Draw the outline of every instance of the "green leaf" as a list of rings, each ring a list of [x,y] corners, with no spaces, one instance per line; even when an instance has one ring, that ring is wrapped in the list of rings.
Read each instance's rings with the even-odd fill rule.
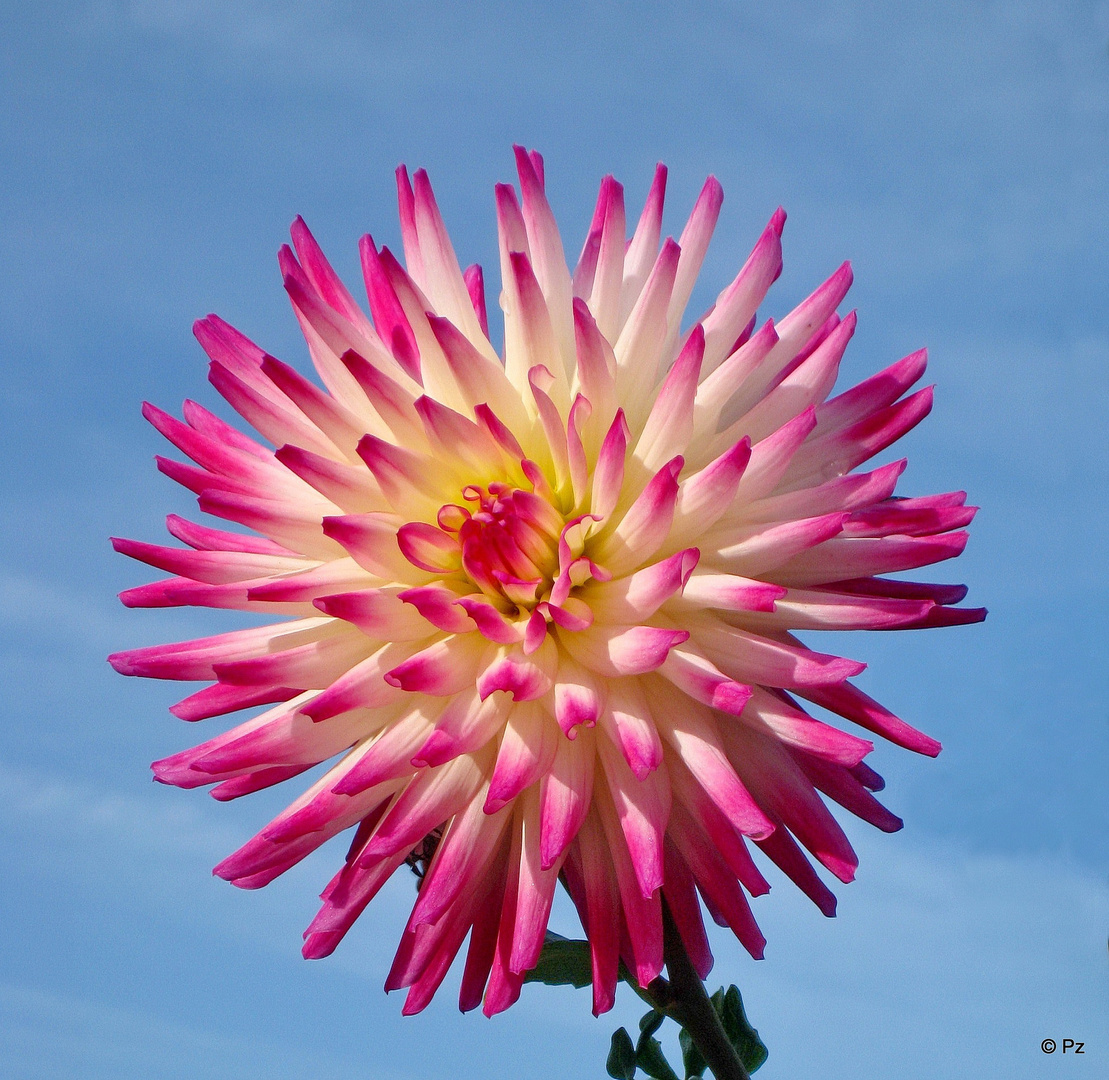
[[[649,1035],[640,1039],[637,1049],[636,1062],[640,1068],[655,1080],[680,1080],[666,1059],[659,1041]]]
[[[740,993],[737,987],[732,984],[724,994],[721,990],[712,998],[729,1040],[749,1073],[753,1073],[767,1060],[768,1050],[759,1037],[757,1030],[752,1027],[745,1014]],[[718,994],[721,1000],[717,1003]]]
[[[643,1016],[639,1022],[640,1032],[641,1032],[640,1041],[653,1035],[665,1021],[665,1014],[656,1010],[651,1010]]]
[[[679,1034],[679,1042],[682,1050],[683,1064],[686,1074],[686,1080],[702,1077],[704,1072],[707,1067],[707,1063],[688,1032],[683,1027]]]
[[[606,1070],[609,1076],[617,1080],[634,1080],[636,1069],[636,1052],[630,1036],[626,1030],[622,1027],[612,1034],[610,1049],[606,1063]]]
[[[524,982],[540,982],[547,985],[570,985],[579,989],[592,983],[592,970],[590,949],[587,941],[566,939],[548,932],[537,966],[525,975]]]

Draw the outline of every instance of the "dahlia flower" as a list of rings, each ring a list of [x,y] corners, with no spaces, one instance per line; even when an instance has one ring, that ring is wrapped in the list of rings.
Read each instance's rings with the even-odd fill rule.
[[[824,797],[887,832],[902,823],[873,797],[883,781],[864,761],[874,743],[828,722],[828,712],[910,750],[934,756],[941,747],[851,684],[863,663],[810,649],[795,631],[937,627],[980,620],[985,612],[955,607],[966,589],[887,577],[959,555],[974,511],[962,493],[906,498],[893,495],[904,460],[856,472],[930,412],[931,388],[907,393],[926,368],[923,350],[829,399],[856,316],[836,314],[853,278],[846,263],[787,316],[758,323],[755,312],[780,271],[784,211],[775,211],[743,267],[705,315],[683,331],[681,321],[722,203],[721,185],[709,177],[678,240],[660,238],[666,171],[661,164],[630,240],[621,185],[606,177],[577,267],[571,273],[545,192],[542,158],[516,149],[520,188],[497,186],[504,359],[491,344],[481,267],[461,271],[425,172],[397,171],[404,264],[366,235],[359,246],[370,315],[351,297],[299,217],[278,262],[323,390],[212,314],[194,325],[216,389],[274,450],[190,400],[181,421],[148,404],[143,415],[194,464],[158,457],[160,470],[198,495],[201,511],[246,528],[227,531],[169,516],[168,529],[184,548],[115,539],[116,549],[173,576],[122,593],[128,607],[196,605],[256,612],[262,625],[111,656],[121,674],[210,683],[171,708],[188,722],[269,706],[197,747],[153,763],[156,780],[231,800],[328,764],[293,802],[214,872],[244,889],[264,886],[340,832],[354,830],[347,854],[305,936],[305,957],[329,955],[386,880],[407,862],[422,878],[386,987],[408,989],[405,1013],[426,1006],[468,937],[459,1004],[493,1014],[514,1003],[541,950],[557,883],[568,889],[590,943],[594,1012],[612,1007],[620,960],[643,987],[662,970],[664,903],[700,976],[712,965],[700,903],[757,958],[765,946],[746,899],[770,888],[748,846],[752,843],[830,916],[836,901],[805,853],[844,883],[852,880],[857,857]]]

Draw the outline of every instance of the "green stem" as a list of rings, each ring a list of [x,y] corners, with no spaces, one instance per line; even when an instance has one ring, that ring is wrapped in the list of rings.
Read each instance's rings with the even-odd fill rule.
[[[750,1076],[729,1040],[719,1017],[687,953],[678,930],[664,901],[663,906],[664,936],[664,957],[669,979],[657,978],[640,994],[656,1009],[673,1019],[685,1029],[704,1058],[716,1080],[750,1080]]]

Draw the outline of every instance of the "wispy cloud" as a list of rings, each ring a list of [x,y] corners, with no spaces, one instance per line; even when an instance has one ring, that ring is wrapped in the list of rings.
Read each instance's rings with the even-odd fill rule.
[[[236,1037],[171,1020],[153,1011],[115,1007],[96,1001],[7,982],[0,984],[0,1009],[6,1018],[0,1028],[0,1054],[8,1080],[125,1080],[154,1077],[160,1080],[253,1080],[260,1076],[280,1077],[284,1080],[314,1080],[321,1076],[357,1076],[372,1080],[404,1080],[393,1070],[381,1071],[371,1063],[334,1054],[306,1053],[291,1039],[269,1038],[257,1027]]]

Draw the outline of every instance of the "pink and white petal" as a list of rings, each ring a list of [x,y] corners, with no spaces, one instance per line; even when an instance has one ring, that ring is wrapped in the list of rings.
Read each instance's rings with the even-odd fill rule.
[[[168,514],[166,520],[167,531],[177,539],[198,550],[214,550],[237,551],[261,554],[291,556],[295,554],[265,538],[242,533],[225,531],[194,523],[175,514]]]
[[[472,264],[463,271],[463,278],[468,290],[469,296],[481,329],[485,336],[489,337],[488,315],[486,302],[483,270],[479,264]]]
[[[979,507],[964,505],[966,492],[956,492],[943,495],[921,498],[904,498],[892,499],[853,513],[845,526],[844,535],[852,537],[876,537],[892,535],[930,536],[970,525]]]
[[[703,653],[687,644],[671,650],[659,673],[690,697],[711,708],[737,716],[742,714],[752,692],[751,686],[739,683],[723,674]]]
[[[420,384],[394,365],[394,370],[388,374],[353,350],[348,350],[340,359],[358,384],[379,422],[366,424],[368,432],[377,434],[380,424],[390,432],[395,440],[409,446],[422,446],[424,442],[423,430],[414,409],[414,402],[421,392]]]
[[[558,662],[558,671],[553,693],[555,718],[560,728],[569,740],[575,740],[579,734],[578,727],[590,728],[595,725],[602,709],[603,701],[600,685],[590,672],[568,656],[560,654]]]
[[[478,633],[468,633],[445,638],[416,653],[386,673],[384,677],[386,682],[407,692],[424,693],[441,697],[449,697],[474,684],[478,675],[488,664],[487,656],[492,646]]]
[[[891,536],[878,538],[830,539],[819,546],[803,552],[775,568],[774,579],[791,587],[803,587],[918,568],[958,556],[966,546],[969,536],[964,530],[932,537]]]
[[[430,444],[436,449],[439,455],[447,459],[458,457],[464,465],[465,469],[473,474],[482,475],[499,470],[502,465],[502,454],[487,430],[470,419],[423,394],[415,403],[415,408],[424,424]]]
[[[281,402],[261,393],[221,363],[213,362],[209,368],[209,382],[253,428],[276,445],[292,443],[341,460],[344,456],[339,448],[322,432],[290,401],[283,394]]]
[[[615,389],[616,362],[611,346],[601,335],[585,301],[574,299],[574,315],[576,358],[576,389],[580,389],[591,405],[592,413],[583,433],[586,449],[591,460],[595,459],[601,439],[616,412]]]
[[[766,942],[753,917],[748,903],[733,874],[718,853],[710,846],[699,842],[698,830],[679,805],[674,811],[669,836],[690,869],[699,889],[713,913],[719,912],[727,926],[731,928],[741,943],[756,960],[763,957]]]
[[[511,622],[487,599],[480,593],[461,597],[454,601],[469,617],[482,635],[489,641],[500,644],[518,644],[524,639],[522,624]]]
[[[705,930],[694,878],[687,864],[678,851],[672,840],[666,838],[664,848],[665,880],[664,897],[690,960],[701,979],[706,979],[713,966],[713,958]]]
[[[665,351],[673,355],[672,351],[677,341],[681,320],[703,261],[718,218],[723,199],[722,187],[714,176],[708,176],[678,241],[681,252],[666,315],[668,330],[668,339]]]
[[[489,869],[495,860],[512,817],[511,810],[504,809],[494,814],[486,814],[483,809],[483,800],[479,797],[472,800],[450,823],[436,851],[430,867],[424,877],[409,923],[412,927],[438,921],[464,895],[480,888],[480,875]]]
[[[290,231],[297,257],[312,285],[324,300],[352,324],[358,326],[365,332],[372,332],[372,327],[328,261],[302,218],[298,215],[294,220]]]
[[[389,856],[402,850],[407,853],[430,832],[462,809],[473,800],[488,776],[488,753],[475,755],[463,755],[441,766],[422,770],[410,781],[382,819],[359,861],[367,862],[374,857]]]
[[[510,971],[511,954],[514,936],[522,842],[522,829],[518,815],[514,815],[511,844],[506,865],[506,880],[493,958],[483,1005],[483,1013],[490,1017],[508,1008],[518,1000],[523,983],[524,975]]]
[[[527,255],[522,252],[509,252],[508,263],[510,277],[506,280],[505,297],[508,306],[505,310],[505,367],[514,386],[519,375],[539,365],[546,367],[553,377],[551,395],[558,409],[564,414],[569,404],[569,383],[566,363],[563,358],[554,332],[548,307]]]
[[[689,631],[637,625],[629,626],[595,624],[587,630],[579,632],[558,632],[560,645],[580,664],[596,674],[610,677],[641,674],[655,670],[663,664],[670,649],[688,639]]]
[[[387,356],[383,345],[365,321],[356,326],[327,304],[315,289],[289,247],[283,245],[278,254],[284,286],[308,345],[313,364],[329,392],[349,408],[357,410],[362,402],[362,395],[356,383],[339,358],[349,349],[355,349],[362,354]]]
[[[476,347],[491,358],[495,355],[478,321],[465,280],[440,213],[426,172],[420,168],[413,176],[415,221],[421,250],[421,274],[417,276],[419,283],[436,310],[452,320]]]
[[[702,321],[706,338],[704,374],[714,371],[727,355],[737,347],[733,344],[745,326],[749,324],[770,287],[780,274],[782,267],[781,236],[787,216],[780,206],[770,220],[748,258],[732,283],[721,292],[712,308]]]
[[[462,569],[463,561],[462,550],[457,537],[425,522],[413,521],[402,525],[396,532],[396,544],[404,558],[415,567],[436,575],[449,574]]]
[[[734,394],[752,372],[758,369],[779,340],[773,321],[768,319],[753,336],[734,349],[724,362],[710,371],[706,362],[702,362],[702,380],[696,392],[694,408],[694,436],[700,444],[708,444],[714,441],[721,416]]]
[[[626,320],[638,299],[658,254],[667,177],[667,167],[658,162],[645,204],[633,236],[628,245],[624,260],[620,311],[621,323]]]
[[[851,311],[814,351],[738,421],[740,429],[756,442],[777,430],[781,425],[811,406],[819,406],[825,399],[835,383],[841,359],[856,327],[857,316]]]
[[[358,453],[376,479],[383,493],[397,513],[408,519],[419,517],[433,518],[441,505],[464,485],[463,474],[458,472],[450,462],[409,450],[368,434],[358,444]]]
[[[625,577],[606,582],[589,585],[578,594],[590,607],[596,619],[606,623],[632,624],[649,618],[664,603],[685,589],[697,565],[699,554],[698,548],[687,548]]]
[[[416,220],[415,198],[412,185],[406,166],[402,164],[397,167],[395,172],[398,197],[398,204],[402,241],[406,264],[414,278],[422,280],[424,275],[423,270],[423,257]]]
[[[941,749],[941,744],[900,719],[879,703],[849,682],[838,685],[822,687],[808,687],[798,691],[801,696],[817,705],[827,709],[904,748],[933,757],[937,756]]]
[[[244,582],[235,582],[212,586],[181,577],[172,577],[124,591],[119,594],[120,601],[127,607],[155,607],[202,606],[223,609],[261,612],[267,615],[282,614],[304,617],[313,614],[309,603],[269,603],[249,598],[250,586],[267,579],[254,579]]]
[[[620,679],[610,685],[606,707],[600,715],[600,726],[612,743],[619,747],[629,768],[638,780],[643,780],[652,772],[659,768],[663,760],[663,749],[647,698],[638,679]]]
[[[484,806],[487,813],[494,813],[514,800],[520,793],[543,777],[550,769],[561,737],[557,727],[536,703],[526,702],[515,706],[508,715],[492,774]]]
[[[626,227],[623,188],[611,175],[602,180],[598,204],[600,215],[600,229],[595,264],[588,293],[588,306],[604,339],[615,343],[624,324],[621,318],[621,295],[626,245]],[[583,280],[576,290],[578,295],[585,296]]]
[[[313,605],[325,614],[352,623],[368,636],[380,641],[412,641],[428,637],[437,629],[416,610],[399,598],[397,587],[364,589],[356,592],[334,593],[317,598]]]
[[[220,551],[171,548],[112,536],[111,542],[115,551],[170,573],[210,584],[221,584],[292,572],[303,569],[307,563],[300,557],[233,551]]]
[[[677,755],[670,755],[668,766],[674,800],[679,802],[694,823],[694,830],[691,835],[701,845],[710,847],[722,857],[734,875],[752,896],[766,895],[771,887],[755,864],[740,834]]]
[[[430,302],[397,261],[387,247],[383,247],[380,254],[381,267],[400,303],[416,341],[420,359],[420,380],[426,392],[451,408],[464,411],[468,408],[465,398],[438,343],[429,323],[428,312],[431,308]]]
[[[793,756],[813,784],[822,792],[859,818],[888,833],[899,831],[903,826],[903,820],[883,806],[842,764],[829,761],[818,756],[794,751]]]
[[[572,370],[574,351],[574,331],[572,318],[572,285],[557,225],[543,189],[542,180],[529,156],[522,147],[514,146],[522,200],[522,214],[529,239],[529,248],[536,278],[546,301],[559,351],[568,370]]]
[[[108,661],[119,674],[147,677],[186,680],[211,680],[217,678],[212,665],[262,656],[275,649],[288,649],[334,632],[330,627],[334,621],[323,616],[236,631],[204,638],[125,651],[109,656]]]
[[[331,625],[313,641],[262,656],[214,663],[212,667],[220,681],[234,685],[278,685],[309,689],[323,690],[367,657],[375,645],[356,629],[338,620],[331,620]]]
[[[589,465],[582,434],[592,410],[589,401],[580,393],[575,396],[568,418],[566,436],[568,464],[575,507],[584,507],[586,497],[589,492]]]
[[[410,642],[389,642],[335,679],[325,690],[301,708],[316,722],[321,722],[354,709],[376,709],[391,705],[405,698],[404,691],[385,681],[385,675],[413,653],[416,646]]]
[[[736,575],[715,572],[709,569],[696,568],[688,578],[680,595],[670,599],[668,610],[690,613],[707,607],[740,612],[772,612],[776,602],[789,592],[784,587]]]
[[[679,487],[677,478],[684,462],[680,455],[660,468],[613,529],[606,529],[590,552],[590,558],[602,565],[614,576],[625,574],[644,564],[665,542],[671,529]]]
[[[802,844],[828,869],[845,883],[852,880],[859,862],[843,831],[792,757],[774,738],[761,736],[745,725],[729,725],[722,730],[730,759],[748,787],[760,803],[778,815]]]
[[[838,684],[864,670],[866,665],[854,660],[816,652],[797,643],[786,634],[771,636],[750,633],[729,625],[714,617],[707,616],[693,625],[693,640],[716,666],[739,683],[789,688],[803,688]]]
[[[775,817],[776,828],[770,836],[756,842],[759,847],[819,909],[828,918],[835,917],[837,904],[836,897],[824,883],[781,821]]]
[[[549,770],[542,778],[540,785],[541,866],[545,870],[558,865],[581,828],[591,805],[596,753],[595,739],[591,732],[582,731],[574,739],[557,739],[556,751]]]
[[[528,370],[529,386],[546,440],[543,457],[553,464],[555,477],[554,486],[557,491],[564,491],[570,483],[568,451],[562,413],[550,395],[558,392],[555,377],[545,365],[536,365]]]
[[[314,765],[354,745],[368,734],[366,716],[351,714],[326,725],[315,724],[298,709],[294,701],[242,725],[195,749],[191,769],[207,775],[207,782],[278,765]]]
[[[521,821],[522,837],[518,890],[509,967],[515,973],[522,974],[534,967],[539,960],[561,867],[561,859],[550,866],[543,866],[539,790],[533,787],[526,792],[519,801],[517,813]]]
[[[783,484],[789,489],[812,485],[848,472],[891,445],[923,420],[931,410],[933,402],[933,387],[925,388],[847,428],[810,441],[797,453],[783,479]]]
[[[760,838],[768,835],[774,827],[741,780],[725,752],[718,728],[709,710],[695,702],[665,680],[656,677],[651,684],[652,701],[657,699],[659,707],[654,710],[656,723],[663,738],[674,750],[693,776],[735,829],[744,835]]]
[[[735,520],[746,522],[772,522],[819,516],[832,512],[850,512],[890,497],[907,464],[907,459],[901,459],[867,473],[846,475],[834,478],[818,486],[768,497],[742,507]]]
[[[737,488],[735,503],[740,506],[764,498],[773,492],[785,474],[795,456],[815,426],[815,410],[806,410],[752,448],[750,459]]]
[[[553,686],[558,664],[558,653],[553,641],[548,636],[539,647],[529,655],[525,654],[521,644],[496,646],[494,655],[477,677],[476,685],[480,696],[483,700],[498,691],[506,693],[516,702],[526,702],[535,700],[545,695]]]
[[[429,316],[429,323],[464,397],[474,406],[486,404],[505,420],[513,430],[525,432],[530,428],[530,420],[518,393],[506,376],[500,364],[478,351],[470,340],[448,320],[440,317]]]
[[[598,1015],[611,1009],[614,1003],[620,958],[620,944],[622,924],[619,894],[599,817],[595,811],[587,815],[575,843],[571,845],[562,871],[569,894],[577,910],[590,947],[593,991],[593,1013]]]
[[[356,444],[366,430],[366,417],[373,415],[363,408],[357,414],[307,380],[292,368],[271,356],[265,356],[260,371],[297,406],[307,419],[323,432],[348,458],[353,461]]]
[[[615,509],[623,486],[627,446],[630,432],[622,409],[617,411],[614,419],[601,445],[593,476],[591,513],[600,520],[605,522]]]
[[[318,597],[338,592],[370,587],[375,579],[351,558],[344,557],[312,566],[308,569],[260,583],[252,583],[248,594],[251,599],[268,602],[311,602]]]
[[[654,471],[676,455],[685,453],[693,433],[693,414],[704,349],[704,334],[701,326],[693,329],[679,355],[667,375],[654,402],[634,451],[634,455],[647,470]]]
[[[743,438],[698,472],[688,478],[680,484],[674,509],[674,517],[667,548],[700,541],[704,533],[727,513],[734,500],[752,455],[749,440]]]
[[[378,353],[374,358],[379,362],[372,368],[378,371],[378,366],[392,378],[401,378],[418,386],[422,383],[418,343],[403,308],[392,285],[372,236],[367,234],[360,239],[359,247],[363,276],[371,313],[377,332],[383,343],[386,360]],[[344,363],[373,400],[373,393],[343,355]]]
[[[841,533],[849,515],[842,513],[834,513],[817,517],[778,523],[763,523],[742,527],[722,527],[704,538],[706,561],[729,572],[750,578],[773,577],[777,582],[780,569],[788,565],[795,556],[815,550],[824,551],[821,546]],[[722,540],[725,546],[718,546]]]
[[[916,382],[923,376],[927,365],[927,350],[922,349],[906,357],[821,406],[817,410],[817,430],[821,436],[849,427],[895,402]]]
[[[378,486],[364,468],[356,467],[292,446],[279,447],[275,456],[282,464],[335,506],[349,513],[354,513],[386,510],[387,506]]]
[[[325,894],[322,907],[305,932],[302,953],[305,959],[322,959],[332,953],[353,924],[392,875],[405,860],[406,855],[400,854],[379,862],[368,868],[345,866],[331,883],[337,887]]]
[[[847,293],[853,280],[850,264],[845,262],[833,275],[796,308],[775,324],[779,340],[761,365],[745,381],[731,403],[736,415],[741,415],[753,407],[778,380],[779,376],[821,330]]]
[[[482,700],[475,689],[462,692],[451,699],[436,719],[434,728],[411,760],[415,766],[438,766],[464,753],[474,752],[484,746],[500,733],[506,720],[510,705],[502,698],[492,696]]]
[[[460,985],[459,1005],[461,1012],[468,1012],[481,1004],[494,961],[501,918],[506,892],[507,867],[510,844],[502,843],[498,856],[486,878],[485,887],[481,890]]]
[[[614,344],[617,369],[616,377],[617,397],[621,402],[633,431],[640,431],[645,420],[667,343],[669,327],[667,314],[675,287],[675,279],[681,254],[679,246],[671,239],[666,239],[643,291]]]
[[[757,731],[774,737],[783,743],[821,759],[845,768],[857,766],[874,747],[872,742],[849,734],[814,719],[793,704],[756,686],[752,697],[742,715],[743,721]]]
[[[776,602],[774,611],[769,613],[744,613],[742,620],[743,627],[752,631],[806,629],[841,630],[863,629],[874,630],[906,628],[917,625],[935,606],[931,600],[911,600],[860,596],[821,589],[808,590],[790,589]]]
[[[170,707],[170,712],[183,721],[194,722],[257,706],[285,702],[301,693],[292,687],[234,687],[216,683],[190,695]]]
[[[223,519],[234,521],[263,534],[284,546],[307,557],[321,560],[334,558],[342,554],[342,548],[324,533],[321,525],[326,516],[340,508],[321,499],[318,505],[306,500],[278,501],[209,489],[201,494],[198,503],[202,511]]]
[[[663,962],[663,943],[661,897],[659,892],[645,898],[639,884],[617,812],[606,784],[596,784],[594,788],[594,801],[607,843],[610,862],[614,870],[624,916],[624,925],[632,955],[625,958],[640,986],[645,987],[660,974]]]
[[[464,634],[476,629],[474,622],[456,602],[461,597],[467,595],[472,587],[465,583],[440,581],[432,584],[401,591],[398,596],[402,601],[413,606],[423,618],[439,629],[449,633]]]
[[[644,899],[650,899],[662,885],[664,879],[663,842],[671,807],[671,794],[668,774],[664,764],[640,777],[633,774],[620,748],[602,732],[596,741],[605,780],[627,844],[637,882]]]
[[[426,583],[429,579],[429,572],[420,570],[403,555],[398,544],[398,529],[400,522],[394,515],[378,513],[324,517],[322,525],[324,534],[340,545],[345,554],[349,554],[358,565],[375,577],[386,582],[403,582],[415,585]]]

